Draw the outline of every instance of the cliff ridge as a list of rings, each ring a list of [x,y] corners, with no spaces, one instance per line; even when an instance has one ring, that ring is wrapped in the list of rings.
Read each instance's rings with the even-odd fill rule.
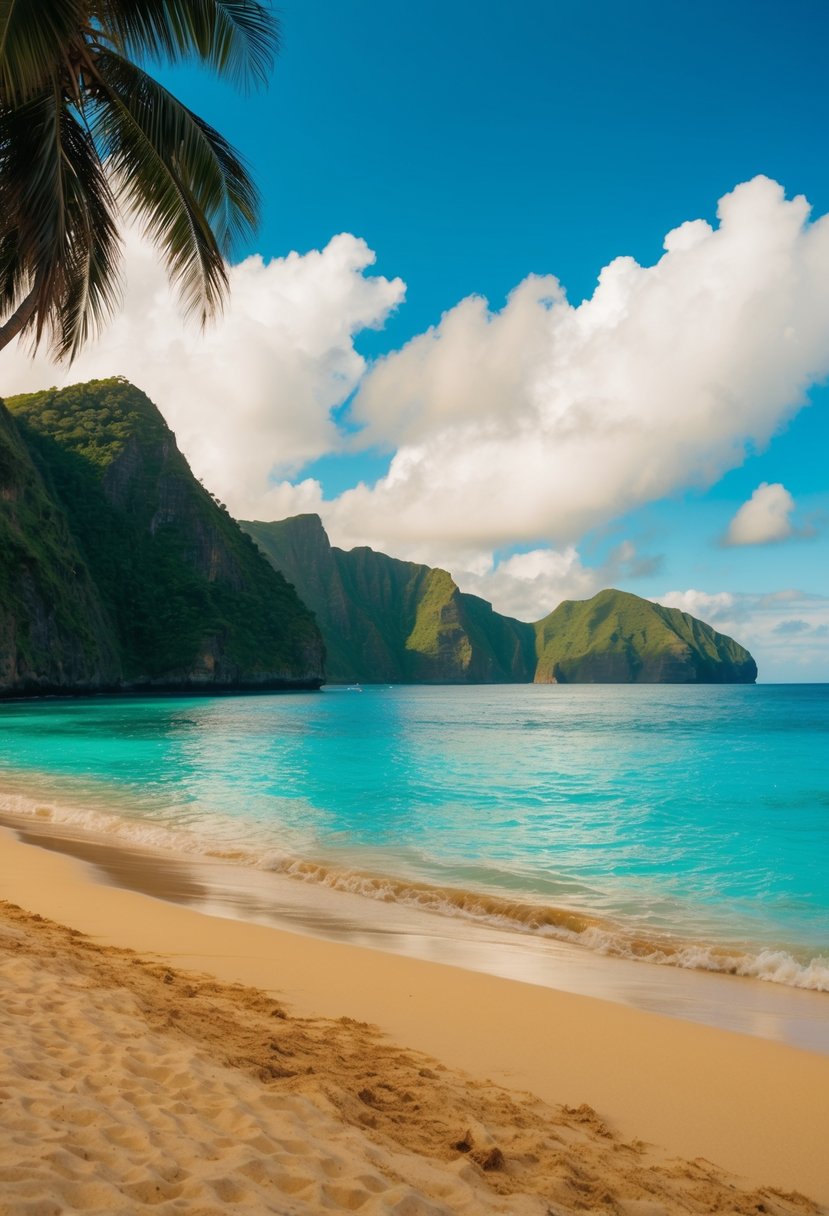
[[[605,589],[588,601],[566,601],[538,623],[525,623],[497,613],[487,601],[461,591],[448,571],[396,559],[362,546],[348,551],[331,546],[319,516],[309,514],[274,522],[245,521],[241,524],[314,612],[326,642],[329,678],[332,682],[477,683],[754,683],[758,671],[752,657],[742,646],[689,615],[619,590]]]

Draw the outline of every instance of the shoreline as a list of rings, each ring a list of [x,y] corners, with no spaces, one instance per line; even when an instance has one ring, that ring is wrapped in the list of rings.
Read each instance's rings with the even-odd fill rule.
[[[514,1091],[529,1090],[547,1103],[588,1104],[620,1135],[647,1140],[685,1158],[706,1158],[756,1184],[799,1190],[829,1205],[829,1164],[823,1163],[825,1128],[829,1123],[829,1058],[801,1049],[566,992],[340,942],[336,943],[259,924],[209,916],[192,908],[93,880],[89,865],[19,840],[4,828],[0,845],[5,861],[1,898],[91,936],[97,943],[139,950],[180,969],[210,973],[223,982],[248,984],[275,994],[301,1016],[347,1017],[377,1025],[390,1039]]]
[[[818,945],[740,935],[741,924],[734,925],[732,935],[698,926],[695,935],[669,924],[649,926],[572,901],[483,884],[465,886],[440,877],[394,868],[394,858],[361,857],[359,852],[318,856],[276,839],[258,846],[248,841],[203,838],[190,828],[135,818],[111,803],[88,806],[83,793],[52,789],[49,780],[34,799],[29,787],[7,773],[0,794],[0,823],[31,834],[72,842],[75,855],[83,856],[78,840],[132,857],[153,856],[160,867],[173,859],[197,874],[205,889],[219,885],[225,915],[271,919],[269,907],[303,905],[315,934],[323,923],[335,940],[362,940],[376,935],[379,913],[349,911],[348,904],[380,903],[385,922],[393,905],[406,916],[423,919],[419,928],[426,936],[459,936],[446,925],[465,922],[528,953],[534,940],[542,952],[563,951],[563,957],[588,953],[605,961],[643,963],[646,968],[754,981],[789,992],[829,993],[829,957]],[[796,1026],[809,1012],[786,997],[744,998],[752,1017],[743,1020],[733,1014],[731,995],[715,1002],[715,1009],[682,987],[691,981],[675,980],[693,1010],[689,1017],[752,1034],[751,1018],[781,1021],[773,1037],[829,1053],[829,1027],[820,1016],[802,1033]],[[573,978],[570,990],[617,998],[593,978],[584,988]],[[271,887],[254,908],[248,891],[270,883]],[[328,907],[321,923],[320,910],[335,897],[343,901],[344,913]],[[127,885],[137,885],[125,866],[113,866]],[[180,901],[187,893],[170,883],[167,898]],[[621,980],[614,987],[648,988],[649,984]],[[291,911],[288,927],[301,931],[304,923]],[[664,991],[651,1006],[669,1012]],[[300,888],[316,889],[316,895],[304,900]],[[531,983],[546,983],[531,966]],[[445,930],[429,933],[437,917]],[[351,929],[333,928],[338,917]],[[465,966],[462,956],[446,959]],[[386,939],[381,948],[398,948]]]
[[[825,991],[710,967],[626,955],[579,939],[578,934],[550,935],[490,916],[467,915],[454,906],[439,908],[397,896],[399,886],[420,893],[419,884],[365,873],[371,889],[325,881],[363,873],[298,858],[295,866],[259,867],[245,862],[244,853],[220,848],[203,852],[183,851],[189,841],[161,828],[163,840],[144,843],[119,832],[120,818],[113,819],[115,837],[99,811],[61,819],[29,798],[28,811],[0,809],[0,825],[15,831],[21,840],[72,856],[94,867],[95,879],[221,917],[262,924],[334,942],[351,943],[631,1006],[720,1028],[758,1036],[829,1055],[829,996]],[[490,900],[488,896],[455,891],[475,904]],[[454,893],[438,888],[422,887],[430,896]],[[767,951],[777,968],[780,956]]]
[[[13,830],[22,841],[75,858],[89,866],[92,879],[216,916],[267,926],[335,943],[351,944],[617,1003],[622,1005],[781,1042],[829,1056],[829,1008],[827,994],[704,969],[682,968],[605,954],[580,943],[524,933],[468,918],[448,916],[397,902],[382,902],[280,873],[236,864],[216,856],[175,853],[171,850],[108,840],[102,833],[49,820],[18,817],[0,812],[0,826]]]

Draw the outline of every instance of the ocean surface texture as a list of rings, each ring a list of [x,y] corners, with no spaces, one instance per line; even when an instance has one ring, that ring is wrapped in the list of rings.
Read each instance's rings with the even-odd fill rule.
[[[527,933],[574,940],[606,953],[755,976],[803,988],[829,990],[829,686],[558,686],[330,688],[316,695],[19,702],[0,705],[0,810],[85,826],[119,840],[230,860],[389,902],[406,903]]]

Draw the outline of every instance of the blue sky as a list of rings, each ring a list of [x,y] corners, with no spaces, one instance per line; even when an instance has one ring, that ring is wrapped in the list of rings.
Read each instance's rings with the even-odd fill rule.
[[[556,276],[574,306],[593,295],[600,270],[624,255],[649,268],[662,257],[665,234],[691,219],[717,226],[717,200],[761,174],[781,184],[788,198],[805,194],[815,219],[829,212],[829,96],[825,67],[829,14],[825,0],[666,3],[653,0],[525,0],[503,11],[462,0],[426,0],[415,8],[371,0],[282,2],[283,49],[269,90],[244,96],[196,71],[164,71],[165,82],[244,151],[263,193],[262,224],[250,247],[234,254],[280,260],[281,305],[311,318],[303,330],[292,312],[291,358],[269,364],[238,342],[238,382],[223,380],[222,420],[209,404],[208,355],[205,388],[188,415],[182,387],[150,375],[146,386],[171,421],[192,463],[240,515],[316,508],[364,481],[370,488],[405,451],[428,446],[432,482],[420,480],[421,495],[440,496],[443,476],[458,478],[458,464],[440,460],[441,396],[431,431],[410,421],[431,391],[436,345],[419,338],[470,295],[483,296],[495,315],[528,275]],[[692,428],[688,478],[681,475],[681,447],[665,457],[675,472],[630,495],[623,484],[592,512],[586,500],[569,526],[557,528],[551,504],[514,528],[456,526],[465,498],[446,499],[447,526],[414,530],[421,500],[404,509],[364,495],[363,530],[335,506],[325,518],[334,538],[445,565],[503,610],[539,617],[563,595],[589,594],[602,576],[640,595],[673,600],[739,637],[756,652],[766,679],[829,679],[829,496],[826,478],[829,390],[812,386],[810,406],[793,413],[783,388],[774,411],[734,432],[735,455],[724,456],[724,438],[708,463]],[[782,541],[723,545],[734,515],[765,482],[790,494]],[[268,479],[286,487],[270,508],[243,491],[255,477],[232,444],[248,424],[260,449],[272,443]],[[479,387],[464,383],[464,355],[489,327],[473,318],[459,339],[450,382],[470,398],[446,443],[465,443]],[[785,283],[771,272],[745,291],[743,330],[751,331],[757,298],[799,290],[807,261]],[[118,329],[106,352],[78,365],[81,372],[133,371]],[[323,256],[341,270],[323,274],[317,261],[281,261],[326,247],[339,232],[361,240],[375,256],[373,264],[348,242]],[[530,358],[514,330],[535,325],[546,304],[514,312],[502,360]],[[506,506],[529,492],[515,463],[491,487]],[[757,208],[783,226],[785,210],[760,195],[743,207],[742,231],[750,233]],[[524,565],[517,583],[497,561],[548,549],[559,556]],[[314,340],[312,291],[332,298],[314,333],[331,328],[331,340]],[[688,411],[680,371],[675,400],[668,377],[663,410]],[[825,366],[814,352],[791,376],[800,384]],[[746,368],[747,398],[777,375],[773,358],[754,385]],[[508,375],[497,424],[503,431],[510,408]],[[757,262],[776,257],[759,228]],[[659,464],[657,440],[643,445],[643,463]],[[183,339],[165,362],[196,357]],[[334,332],[340,292],[349,332]],[[808,325],[809,305],[801,300],[794,329]],[[765,355],[769,339],[755,351],[748,340],[745,361]],[[394,356],[415,338],[422,355]],[[706,314],[689,311],[687,326],[704,324]],[[364,425],[371,442],[349,438]],[[259,394],[256,417],[244,404]],[[417,394],[406,386],[424,372]],[[677,339],[687,336],[679,310]]]
[[[381,332],[362,336],[357,345],[368,356],[396,348],[472,291],[484,295],[495,308],[528,272],[556,274],[574,302],[592,292],[598,270],[620,253],[648,264],[658,259],[663,233],[690,217],[711,218],[718,197],[759,172],[808,197],[817,215],[829,210],[829,89],[826,84],[829,7],[820,0],[683,3],[528,2],[501,11],[460,0],[424,3],[415,10],[366,0],[349,4],[318,1],[283,5],[284,50],[267,100],[237,98],[189,77],[186,92],[239,142],[254,165],[266,200],[257,249],[272,254],[320,246],[341,229],[358,234],[377,252],[377,270],[407,282],[406,302]],[[625,521],[627,535],[651,536],[663,562],[655,574],[628,584],[640,594],[657,595],[669,585],[760,592],[798,586],[829,596],[827,549],[816,539],[724,550],[715,543],[728,520],[761,482],[783,482],[805,514],[826,512],[829,414],[825,389],[762,454],[752,456],[705,494],[685,494],[648,506]],[[386,460],[338,457],[308,466],[332,494],[385,468]]]
[[[480,292],[496,306],[527,272],[556,273],[575,300],[592,291],[598,269],[623,252],[647,263],[659,256],[662,234],[689,217],[712,217],[716,200],[737,183],[763,173],[781,182],[790,194],[804,192],[818,213],[829,210],[826,134],[829,118],[825,65],[829,10],[823,0],[796,0],[784,7],[769,0],[688,3],[525,0],[506,13],[461,0],[426,0],[413,14],[385,2],[290,1],[281,5],[284,48],[268,94],[244,98],[197,72],[172,77],[179,92],[243,148],[265,195],[263,222],[253,248],[270,255],[322,246],[339,230],[358,234],[378,254],[377,270],[406,279],[407,304],[373,349],[398,345],[469,293]]]

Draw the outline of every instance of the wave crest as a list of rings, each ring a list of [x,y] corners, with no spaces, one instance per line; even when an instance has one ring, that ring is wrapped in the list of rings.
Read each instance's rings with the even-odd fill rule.
[[[754,953],[719,944],[691,943],[659,934],[633,934],[614,922],[569,909],[510,899],[491,893],[441,886],[354,870],[271,851],[258,862],[259,867],[307,882],[381,901],[405,904],[441,915],[458,916],[508,929],[578,944],[603,954],[656,964],[751,977],[799,988],[829,993],[829,959],[818,957],[802,963],[787,951],[767,949]]]
[[[272,849],[265,851],[240,844],[231,834],[239,826],[229,819],[220,826],[229,839],[202,838],[194,832],[87,808],[37,801],[23,794],[0,791],[0,811],[12,822],[19,819],[72,828],[132,846],[191,856],[202,856],[232,864],[258,868],[309,883],[383,902],[404,904],[442,916],[461,917],[500,928],[574,943],[603,954],[661,965],[743,976],[801,989],[829,993],[829,958],[818,956],[802,962],[783,949],[766,948],[755,951],[722,944],[694,942],[657,933],[633,933],[621,924],[572,909],[514,899],[484,891],[443,886],[343,867]]]

